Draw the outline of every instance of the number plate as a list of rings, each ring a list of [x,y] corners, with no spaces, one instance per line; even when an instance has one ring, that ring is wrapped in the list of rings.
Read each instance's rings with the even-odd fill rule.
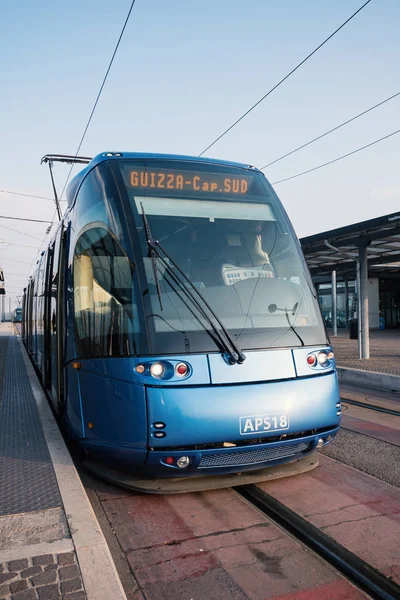
[[[281,431],[289,429],[289,419],[287,414],[275,414],[273,415],[257,415],[240,417],[240,434],[245,435],[258,433],[262,433],[270,431]]]

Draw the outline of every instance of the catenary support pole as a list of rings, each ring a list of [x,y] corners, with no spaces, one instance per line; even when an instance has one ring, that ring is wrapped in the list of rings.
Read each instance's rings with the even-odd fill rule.
[[[337,336],[337,287],[336,272],[337,271],[333,270],[331,275],[332,289],[332,320],[333,336]]]

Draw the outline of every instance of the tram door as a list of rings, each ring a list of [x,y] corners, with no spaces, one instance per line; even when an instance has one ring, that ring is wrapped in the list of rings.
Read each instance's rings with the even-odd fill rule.
[[[33,352],[33,305],[34,283],[32,279],[29,284],[28,294],[27,319],[27,332],[28,340],[27,345],[28,353],[31,355]]]
[[[54,254],[55,242],[48,248],[45,277],[44,296],[45,296],[44,309],[44,361],[43,380],[45,389],[50,393],[51,391],[51,371],[52,349],[51,345],[52,325],[51,315],[52,307],[52,283]]]
[[[48,282],[50,291],[49,298],[48,323],[49,323],[49,351],[50,355],[48,363],[49,367],[48,375],[46,385],[54,408],[57,414],[59,410],[60,386],[60,342],[59,338],[60,312],[59,308],[60,304],[61,290],[60,275],[62,271],[62,261],[63,229],[61,225],[57,233],[55,241],[51,249],[52,254],[51,265],[49,269]]]

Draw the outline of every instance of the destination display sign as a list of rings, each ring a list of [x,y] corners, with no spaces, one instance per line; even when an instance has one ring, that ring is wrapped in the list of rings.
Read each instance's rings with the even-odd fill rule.
[[[129,178],[128,185],[139,192],[147,191],[148,194],[153,193],[167,195],[178,192],[189,192],[194,195],[198,194],[204,196],[205,194],[237,196],[238,197],[248,194],[254,180],[253,176],[211,172],[205,171],[197,171],[162,169],[145,169],[133,168],[129,170]]]

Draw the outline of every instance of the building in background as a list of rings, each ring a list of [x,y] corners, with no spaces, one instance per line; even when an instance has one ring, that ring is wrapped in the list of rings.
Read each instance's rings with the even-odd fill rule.
[[[323,316],[328,327],[333,327],[334,299],[332,292],[332,283],[336,291],[336,320],[338,328],[346,328],[350,318],[357,317],[360,311],[358,303],[361,297],[364,315],[367,319],[366,328],[371,329],[400,327],[400,213],[396,213],[350,225],[303,238],[300,240],[318,295]],[[361,276],[359,290],[357,284],[357,262],[359,262]]]

